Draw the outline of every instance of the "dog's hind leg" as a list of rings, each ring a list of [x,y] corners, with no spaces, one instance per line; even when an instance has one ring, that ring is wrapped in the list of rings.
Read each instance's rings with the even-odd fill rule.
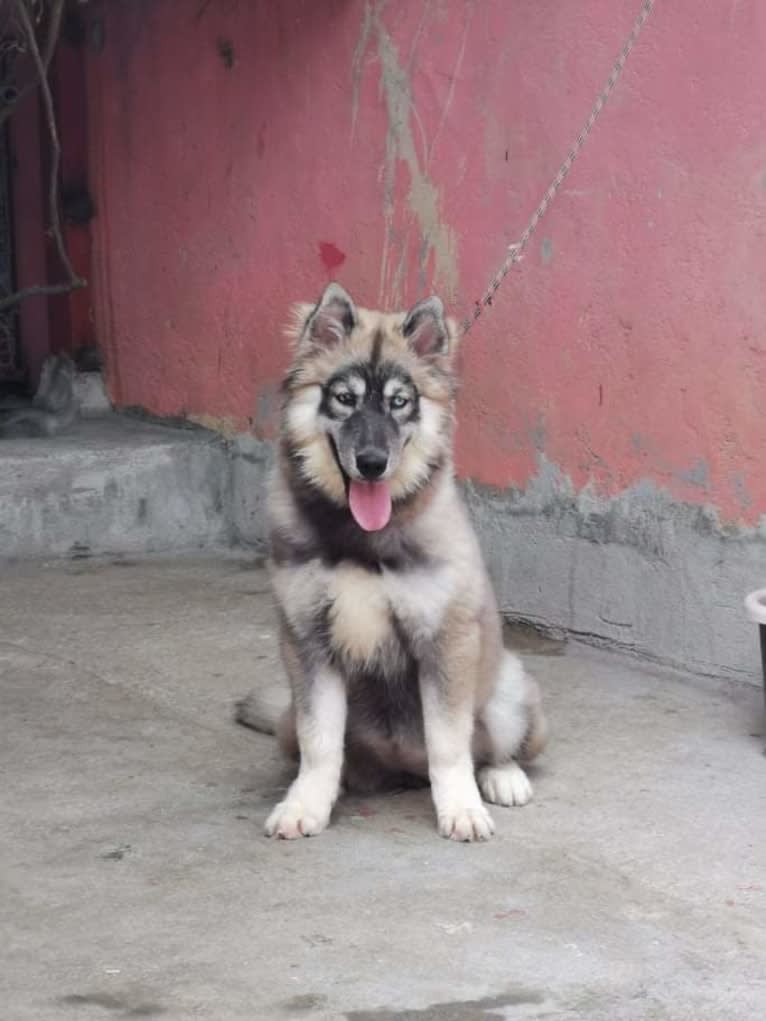
[[[525,804],[532,798],[532,786],[526,774],[514,759],[530,760],[543,749],[547,735],[547,726],[542,710],[539,690],[536,683],[525,671],[520,659],[506,649],[501,660],[500,674],[494,691],[477,720],[474,738],[474,759],[480,766],[477,776],[478,784],[484,798],[491,803],[508,806]]]
[[[235,722],[261,733],[270,735],[279,734],[282,721],[289,710],[289,693],[285,684],[278,686],[263,685],[252,691],[235,704]]]

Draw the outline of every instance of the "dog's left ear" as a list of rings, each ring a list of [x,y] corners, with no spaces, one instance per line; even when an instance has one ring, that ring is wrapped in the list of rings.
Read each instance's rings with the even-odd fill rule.
[[[453,346],[453,331],[449,322],[445,319],[443,303],[439,297],[432,296],[417,303],[407,314],[402,327],[402,333],[418,356],[423,357],[449,355]]]

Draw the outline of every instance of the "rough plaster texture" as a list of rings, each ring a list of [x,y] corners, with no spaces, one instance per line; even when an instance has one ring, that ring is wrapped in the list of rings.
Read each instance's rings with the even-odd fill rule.
[[[246,434],[231,438],[228,447],[231,459],[231,517],[233,532],[238,542],[265,549],[268,543],[267,490],[270,470],[274,457],[274,446],[270,443],[258,440],[251,435]]]
[[[617,657],[535,644],[525,653],[546,694],[554,739],[535,776],[536,800],[523,810],[496,810],[497,836],[486,846],[458,846],[436,837],[428,791],[340,803],[332,829],[319,838],[291,844],[268,842],[260,832],[267,813],[288,779],[271,741],[231,725],[231,700],[278,670],[273,611],[263,573],[242,560],[137,561],[9,567],[0,586],[0,784],[2,905],[0,916],[0,998],[8,1021],[96,1021],[101,1018],[157,1018],[163,1021],[336,1021],[469,1021],[555,1018],[564,1021],[750,1021],[766,1013],[763,961],[766,954],[766,771],[757,692],[737,684],[706,686]]]
[[[543,459],[539,475],[522,491],[508,494],[467,483],[464,489],[503,611],[510,617],[612,644],[699,673],[732,676],[760,684],[761,672],[756,628],[744,616],[743,598],[766,577],[766,529],[727,528],[712,509],[680,504],[651,483],[638,484],[614,498],[605,498],[592,489],[576,491],[570,481]]]
[[[90,554],[113,551],[140,552],[205,548],[230,542],[231,473],[226,445],[220,437],[200,431],[159,427],[125,417],[105,417],[82,420],[74,432],[47,440],[4,440],[0,446],[0,558]]]
[[[117,402],[171,415],[189,414],[231,429],[274,435],[277,384],[287,356],[280,329],[292,301],[312,299],[333,275],[365,304],[402,305],[436,288],[459,315],[479,297],[509,242],[518,237],[590,108],[639,7],[639,0],[414,3],[367,0],[258,0],[245,4],[158,0],[151,4],[91,3],[87,15],[101,22],[89,48],[91,171],[98,215],[93,224],[97,329],[108,354],[111,393]],[[766,375],[763,236],[766,231],[766,66],[761,58],[766,6],[758,0],[713,3],[681,0],[658,4],[594,133],[531,247],[465,345],[459,463],[464,476],[499,488],[527,486],[542,453],[582,490],[588,483],[611,498],[648,479],[682,502],[714,506],[726,522],[756,525],[766,510],[766,482],[757,445]]]

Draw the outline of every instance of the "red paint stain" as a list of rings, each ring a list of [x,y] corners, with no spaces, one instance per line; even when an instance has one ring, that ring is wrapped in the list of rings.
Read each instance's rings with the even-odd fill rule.
[[[510,911],[495,913],[494,918],[498,920],[503,920],[513,918],[526,917],[527,913],[524,909],[512,909]]]
[[[318,248],[321,260],[327,272],[331,274],[346,261],[346,255],[333,242],[319,242]]]

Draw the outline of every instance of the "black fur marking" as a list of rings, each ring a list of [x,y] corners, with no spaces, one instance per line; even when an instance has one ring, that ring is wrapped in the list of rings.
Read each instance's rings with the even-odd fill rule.
[[[393,422],[417,422],[420,418],[420,404],[418,391],[410,375],[393,362],[378,362],[374,345],[373,356],[369,362],[358,362],[345,367],[330,378],[323,387],[319,411],[322,415],[336,421],[349,419],[349,415],[337,407],[333,400],[333,393],[338,384],[348,384],[349,379],[353,377],[360,378],[365,384],[365,393],[356,411],[371,409],[383,415],[390,415]],[[384,395],[385,386],[392,379],[399,381],[402,389],[410,398],[410,405],[406,417],[394,419]]]
[[[352,389],[350,382],[352,378],[362,378],[362,373],[354,369],[347,368],[333,375],[328,382],[323,385],[319,413],[333,420],[341,421],[349,417],[351,407],[337,406],[333,400],[336,390],[339,385]]]
[[[344,310],[341,322],[344,329],[347,334],[350,334],[356,326],[356,320],[352,306],[348,304],[344,303]]]
[[[410,390],[411,398],[410,410],[405,421],[408,422],[416,422],[420,420],[420,398],[419,393],[415,387]]]
[[[360,408],[348,419],[347,426],[353,432],[358,447],[371,446],[386,450],[390,435],[398,432],[398,425],[383,412],[382,408],[373,406]]]
[[[398,670],[384,673],[373,669],[353,671],[348,678],[348,707],[349,731],[370,729],[389,738],[405,737],[414,733],[419,736],[423,730],[423,715],[417,663],[410,657],[402,657]]]
[[[375,334],[373,339],[370,358],[370,364],[373,369],[376,368],[380,360],[382,346],[384,338],[382,333],[379,329]]]
[[[331,391],[327,388],[323,388],[319,411],[324,416],[333,420],[341,420],[344,416],[341,412],[336,410],[333,403]]]
[[[281,390],[284,397],[289,397],[295,387],[300,371],[299,366],[293,366],[285,375],[282,381]]]
[[[419,736],[422,740],[423,717],[419,683],[419,668],[400,626],[395,628],[392,618],[392,633],[381,648],[377,661],[363,666],[345,657],[336,658],[336,664],[347,679],[349,726],[349,732],[370,730],[391,739]]]
[[[302,565],[318,558],[317,547],[310,543],[296,541],[288,534],[275,527],[270,534],[270,551],[272,560],[276,566],[289,565]]]
[[[348,492],[350,481],[342,466],[339,454],[335,440],[332,436],[328,436],[327,438],[337,467],[343,479],[346,490],[348,496]]]

